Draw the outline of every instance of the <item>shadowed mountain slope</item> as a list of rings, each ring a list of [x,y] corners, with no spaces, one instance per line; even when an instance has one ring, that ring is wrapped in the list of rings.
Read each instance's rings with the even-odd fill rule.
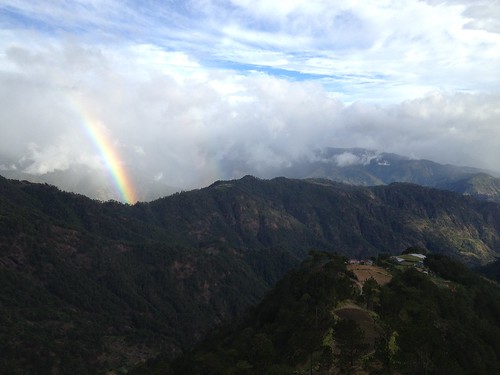
[[[20,373],[40,369],[40,373],[88,373],[122,365],[129,366],[164,351],[173,354],[191,347],[213,325],[239,316],[245,308],[255,303],[290,269],[297,265],[312,248],[335,252],[354,257],[368,257],[383,252],[397,254],[409,246],[427,247],[431,252],[448,254],[472,264],[484,264],[500,254],[500,206],[448,192],[405,184],[368,188],[351,186],[324,180],[291,180],[283,178],[261,180],[248,176],[240,180],[217,182],[204,189],[181,193],[152,202],[130,206],[114,202],[101,203],[79,195],[65,193],[52,186],[0,179],[0,316],[2,357],[0,371],[8,373],[15,368],[23,369]]]
[[[497,317],[500,312],[500,285],[488,281],[458,263],[444,256],[429,255],[425,262],[426,272],[419,272],[413,267],[401,268],[379,259],[380,267],[392,275],[392,280],[380,286],[374,279],[365,280],[361,294],[354,276],[346,267],[344,257],[312,251],[311,256],[296,270],[289,272],[266,297],[241,320],[214,333],[193,351],[171,361],[159,358],[136,368],[132,374],[194,374],[203,375],[246,374],[416,374],[495,374],[500,366],[500,327]]]

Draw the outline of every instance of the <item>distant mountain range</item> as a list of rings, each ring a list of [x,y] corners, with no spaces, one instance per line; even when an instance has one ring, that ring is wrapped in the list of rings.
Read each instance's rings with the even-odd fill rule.
[[[13,368],[22,372],[87,374],[136,363],[163,353],[174,354],[190,348],[214,325],[237,317],[249,306],[256,303],[286,272],[300,263],[312,249],[334,252],[350,257],[371,257],[381,253],[398,254],[409,246],[423,247],[434,253],[446,254],[472,265],[488,264],[500,255],[500,204],[481,201],[451,192],[409,184],[368,187],[353,186],[322,179],[297,180],[282,178],[263,180],[247,176],[239,180],[219,181],[206,188],[177,194],[148,203],[139,203],[132,206],[113,202],[99,202],[77,194],[65,193],[50,185],[0,179],[0,353],[0,373],[12,373]]]
[[[316,152],[315,157],[299,162],[292,163],[287,169],[280,171],[283,176],[294,178],[325,178],[354,185],[368,186],[389,184],[395,182],[405,182],[454,191],[459,193],[473,196],[479,199],[500,202],[500,180],[498,172],[488,171],[476,168],[441,164],[426,160],[417,160],[391,153],[380,153],[373,150],[358,148],[329,148]]]
[[[227,176],[241,176],[242,170],[247,171],[243,173],[267,179],[279,176],[302,179],[307,178],[324,178],[353,185],[369,186],[389,184],[395,182],[406,182],[449,190],[484,200],[500,202],[500,172],[490,171],[475,168],[441,164],[426,160],[417,160],[396,154],[379,152],[361,148],[327,148],[313,152],[308,156],[289,161],[286,167],[280,166],[263,170],[248,164],[243,160],[224,160],[221,172]],[[0,160],[0,174],[8,178],[51,184],[64,190],[86,195],[101,200],[120,200],[105,171],[96,172],[84,166],[76,166],[64,171],[57,170],[43,175],[34,175],[23,172],[27,166],[8,160]],[[150,201],[187,189],[183,187],[177,187],[168,185],[151,177],[140,176],[141,183],[136,188],[139,201]],[[135,171],[130,171],[133,176]]]
[[[22,165],[18,167],[16,164],[2,163],[0,158],[0,175],[6,178],[20,180],[24,180],[36,183],[45,183],[56,186],[64,191],[82,194],[91,198],[103,201],[113,200],[120,201],[122,198],[110,178],[109,173],[105,170],[95,170],[83,165],[74,165],[70,168],[65,170],[56,170],[42,174],[33,174],[25,172]],[[149,201],[172,194],[181,190],[180,188],[174,187],[153,179],[141,178],[142,182],[137,188],[137,196],[140,201]],[[10,168],[5,166],[10,164]]]

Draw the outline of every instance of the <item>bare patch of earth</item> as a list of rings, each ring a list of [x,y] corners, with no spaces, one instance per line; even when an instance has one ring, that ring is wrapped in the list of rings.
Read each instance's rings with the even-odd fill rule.
[[[362,283],[371,278],[372,278],[380,285],[384,285],[390,282],[392,278],[392,275],[382,267],[370,265],[348,265],[347,269],[353,272],[358,280]]]

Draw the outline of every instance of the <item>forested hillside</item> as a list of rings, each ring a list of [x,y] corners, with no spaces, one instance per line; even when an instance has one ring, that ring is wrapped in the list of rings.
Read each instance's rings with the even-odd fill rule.
[[[354,257],[371,257],[382,252],[396,254],[413,245],[461,259],[470,264],[485,264],[500,254],[500,206],[447,192],[405,184],[367,188],[349,186],[325,180],[291,180],[282,178],[266,181],[247,176],[240,180],[218,182],[205,189],[181,193],[149,203],[138,203],[132,206],[111,202],[98,202],[79,195],[65,193],[52,186],[0,179],[0,351],[0,373],[56,372],[78,374],[92,373],[122,366],[126,368],[162,353],[172,356],[192,347],[213,326],[241,315],[246,308],[256,303],[286,272],[300,263],[311,249],[324,250]]]
[[[500,368],[500,324],[497,317],[500,312],[500,286],[486,281],[460,264],[446,257],[430,255],[425,263],[426,271],[418,270],[413,267],[397,268],[382,260],[380,268],[392,273],[392,281],[381,286],[372,278],[365,281],[361,292],[355,275],[345,267],[346,259],[330,254],[312,253],[299,269],[288,274],[266,297],[261,303],[239,322],[227,327],[203,342],[197,349],[170,362],[159,358],[135,369],[134,374],[198,374],[202,375],[247,374],[453,374],[496,374]]]

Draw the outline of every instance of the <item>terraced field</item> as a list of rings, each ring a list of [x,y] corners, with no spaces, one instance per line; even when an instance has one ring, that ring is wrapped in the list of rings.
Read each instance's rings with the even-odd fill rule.
[[[348,265],[347,269],[353,272],[358,280],[363,283],[370,278],[372,278],[380,285],[384,285],[388,283],[392,279],[392,275],[382,267],[370,265]]]

